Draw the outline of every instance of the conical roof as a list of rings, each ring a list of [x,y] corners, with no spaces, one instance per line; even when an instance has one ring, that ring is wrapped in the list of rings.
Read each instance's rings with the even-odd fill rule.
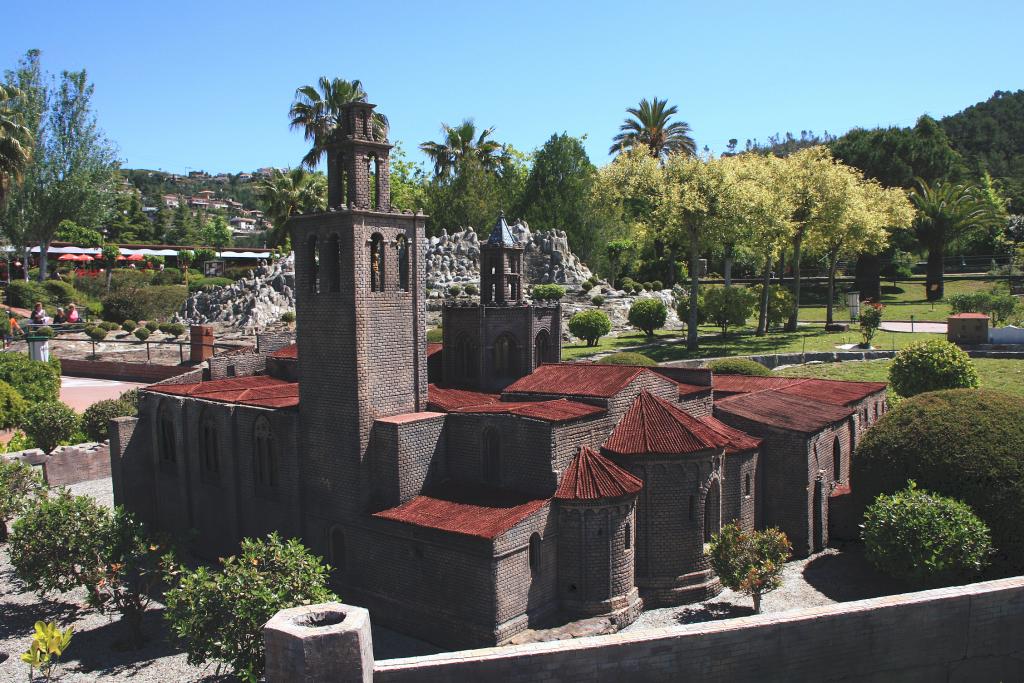
[[[710,449],[722,449],[730,446],[730,439],[718,430],[710,428],[700,420],[685,412],[681,407],[644,391],[639,394],[603,446],[604,450],[619,455],[675,455],[688,454]]]
[[[487,245],[498,245],[510,247],[515,247],[520,246],[509,226],[502,211],[500,213],[487,241]]]
[[[560,500],[592,500],[613,499],[628,495],[634,495],[639,492],[643,485],[642,481],[587,446],[581,446],[577,454],[566,470],[554,498]]]

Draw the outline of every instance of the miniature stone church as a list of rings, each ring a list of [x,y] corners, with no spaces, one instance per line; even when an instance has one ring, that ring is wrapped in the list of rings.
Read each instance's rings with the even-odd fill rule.
[[[829,541],[829,501],[848,492],[850,452],[859,438],[886,408],[885,385],[773,377],[714,376],[706,369],[561,363],[561,312],[558,304],[537,306],[526,299],[522,250],[501,215],[481,251],[480,303],[448,303],[443,312],[443,345],[427,358],[424,214],[394,211],[390,204],[387,142],[372,124],[373,104],[353,103],[345,106],[341,135],[329,153],[329,210],[290,221],[296,256],[297,339],[267,335],[251,353],[212,358],[208,366],[143,389],[138,416],[112,422],[111,452],[115,499],[154,527],[190,540],[196,553],[209,559],[234,553],[241,539],[275,532],[299,538],[332,566],[332,583],[344,601],[368,607],[375,621],[446,647],[500,645],[529,627],[602,614],[625,626],[647,606],[676,605],[709,598],[721,589],[704,555],[705,542],[726,523],[736,521],[745,529],[777,526],[788,534],[798,556],[821,550]]]

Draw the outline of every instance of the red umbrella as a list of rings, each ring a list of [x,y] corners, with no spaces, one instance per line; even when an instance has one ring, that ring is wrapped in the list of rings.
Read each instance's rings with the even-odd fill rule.
[[[143,261],[145,257],[140,253],[136,253],[128,256],[126,260],[131,261]]]
[[[57,261],[78,261],[79,259],[77,254],[64,254],[59,257]]]

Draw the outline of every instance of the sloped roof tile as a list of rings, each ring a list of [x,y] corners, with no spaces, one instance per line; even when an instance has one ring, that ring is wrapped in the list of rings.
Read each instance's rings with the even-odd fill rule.
[[[723,449],[730,445],[730,439],[687,413],[681,407],[645,392],[640,393],[603,445],[605,451],[619,455],[677,455],[693,453],[710,449]]]
[[[740,417],[769,426],[789,431],[805,434],[813,434],[851,416],[854,411],[847,407],[819,402],[777,391],[762,391],[749,394],[740,394],[723,399],[715,403],[715,411]]]
[[[607,411],[600,407],[566,399],[522,402],[504,401],[454,408],[449,412],[460,413],[474,413],[509,414],[551,422],[564,422],[605,413]]]
[[[160,384],[147,387],[148,391],[165,394],[182,396],[212,401],[269,408],[285,408],[297,406],[299,402],[299,392],[298,383],[261,375],[247,377],[229,378],[189,384]]]
[[[638,493],[643,485],[642,481],[587,446],[582,446],[564,473],[554,498],[560,500],[598,500],[613,499]]]
[[[558,363],[554,364],[542,364],[532,373],[523,377],[504,389],[505,393],[515,393],[595,397],[600,398],[610,398],[627,386],[633,379],[645,373],[655,374],[643,367],[581,363]]]

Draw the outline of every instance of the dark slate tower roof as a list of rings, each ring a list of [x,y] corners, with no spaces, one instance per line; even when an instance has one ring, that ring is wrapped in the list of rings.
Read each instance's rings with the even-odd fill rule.
[[[562,501],[611,499],[637,494],[643,486],[642,481],[587,446],[581,446],[577,454],[566,470],[554,498]]]
[[[513,234],[508,224],[502,211],[500,213],[487,241],[486,244],[491,245],[499,245],[507,247],[519,247],[521,246]]]

